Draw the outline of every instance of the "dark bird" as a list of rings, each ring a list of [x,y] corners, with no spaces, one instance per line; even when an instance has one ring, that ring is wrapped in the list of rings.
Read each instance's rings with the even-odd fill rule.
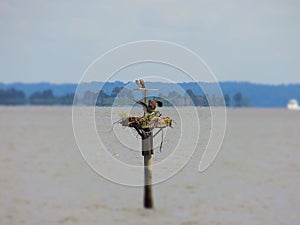
[[[136,79],[135,81],[139,88],[145,88],[145,84],[143,79]]]
[[[164,106],[162,105],[164,104],[160,101],[156,100],[150,100],[149,99],[148,104],[147,106],[144,102],[140,101],[136,101],[136,103],[142,105],[145,113],[150,113],[154,112],[157,106],[160,107]]]

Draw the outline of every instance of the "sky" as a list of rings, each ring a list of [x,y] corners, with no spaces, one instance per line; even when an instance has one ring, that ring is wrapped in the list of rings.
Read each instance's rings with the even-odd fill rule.
[[[125,43],[144,40],[160,40],[172,42],[182,45],[198,54],[209,66],[219,81],[247,81],[256,83],[277,84],[300,83],[300,19],[300,0],[229,0],[149,1],[140,0],[114,1],[86,0],[0,0],[0,82],[33,82],[78,83],[84,72],[95,59],[111,49]],[[107,79],[104,75],[99,77],[99,81]]]

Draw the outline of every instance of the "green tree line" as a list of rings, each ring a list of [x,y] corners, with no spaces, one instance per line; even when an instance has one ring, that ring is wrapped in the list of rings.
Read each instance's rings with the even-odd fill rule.
[[[99,92],[86,91],[81,98],[76,97],[74,98],[74,93],[67,94],[62,96],[55,96],[51,89],[35,92],[30,95],[27,98],[23,91],[17,90],[13,88],[6,90],[0,89],[0,105],[73,105],[73,99],[76,104],[93,106],[94,105],[101,106],[124,105],[132,105],[134,97],[133,91],[123,87],[115,87],[109,95],[102,90]],[[161,100],[165,106],[169,106],[173,105],[180,106],[221,106],[225,105],[228,107],[241,107],[250,106],[251,104],[250,100],[242,96],[241,92],[237,92],[233,97],[226,94],[224,96],[206,95],[197,95],[189,88],[183,95],[175,91],[170,91],[167,95],[159,94],[155,99]]]
[[[49,89],[44,91],[39,91],[35,92],[28,97],[27,98],[23,91],[17,90],[13,88],[5,90],[1,89],[0,90],[0,105],[71,105],[73,104],[74,94],[68,94],[61,96],[55,96],[52,91],[53,90]]]
[[[246,107],[251,105],[251,100],[242,96],[241,92],[237,92],[234,96],[231,97],[227,94],[223,96],[207,95],[196,95],[190,88],[183,94],[179,94],[178,92],[174,91],[169,92],[166,96],[160,93],[155,99],[162,101],[165,106],[169,106],[173,105],[178,106],[222,106],[226,105],[228,107]],[[85,105],[109,106],[116,105],[132,105],[134,97],[133,91],[123,87],[115,87],[110,95],[106,93],[102,90],[98,93],[89,91],[86,91],[82,99],[77,99],[77,103]]]

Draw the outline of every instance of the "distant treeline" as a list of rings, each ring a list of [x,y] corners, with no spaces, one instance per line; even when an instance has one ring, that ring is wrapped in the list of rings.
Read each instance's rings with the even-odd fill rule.
[[[115,87],[112,91],[110,95],[106,93],[102,90],[99,92],[86,91],[82,98],[74,97],[74,93],[66,94],[62,96],[55,96],[51,89],[35,92],[30,95],[27,98],[23,91],[17,90],[13,88],[5,90],[0,89],[0,105],[72,105],[74,103],[78,105],[86,105],[91,106],[95,105],[100,106],[125,105],[130,105],[134,104],[134,96],[133,91],[123,87]],[[171,105],[180,106],[221,106],[226,105],[227,107],[231,106],[236,107],[244,107],[251,106],[251,102],[249,98],[244,98],[240,92],[238,92],[232,96],[226,94],[223,96],[196,95],[191,89],[187,89],[183,95],[175,91],[170,91],[167,96],[160,94],[155,98],[162,101],[166,107]]]
[[[160,94],[167,97],[171,91],[177,91],[183,98],[188,89],[192,90],[196,96],[211,95],[210,98],[215,98],[212,96],[214,92],[220,87],[228,104],[233,107],[238,105],[245,106],[270,108],[285,107],[289,100],[295,99],[300,103],[300,83],[296,84],[264,84],[245,82],[222,82],[216,83],[212,82],[183,82],[175,83],[153,82],[146,82],[147,89],[148,88],[158,89],[158,92],[149,92],[157,96]],[[79,90],[78,87],[78,83],[73,83],[55,84],[46,82],[36,83],[24,83],[20,82],[10,83],[4,83],[0,82],[0,89],[7,90],[14,88],[16,90],[23,91],[26,95],[23,98],[21,95],[21,102],[24,103],[24,98],[26,98],[25,104],[30,104],[29,97],[34,93],[39,91],[52,90],[54,96],[58,98],[65,95],[74,93],[77,89],[76,96],[81,99],[88,90],[93,93],[97,93],[101,90],[110,97],[114,88],[117,87],[124,87],[133,90],[137,85],[133,82],[123,82],[119,81],[109,82],[92,81],[94,82],[81,83]],[[135,98],[141,98],[141,92],[133,91]],[[104,102],[99,105],[106,104],[110,105],[112,100],[107,98]],[[181,98],[177,104],[181,104],[180,101],[187,102]],[[204,102],[200,99],[194,101],[198,104],[197,102]],[[239,100],[240,97],[238,93],[242,94],[242,100]],[[55,104],[61,104],[56,99]],[[17,101],[13,100],[14,105]]]
[[[0,104],[3,105],[71,105],[73,104],[74,94],[67,94],[63,96],[57,96],[53,95],[53,93],[51,89],[40,92],[40,91],[35,92],[31,95],[28,97],[26,97],[23,91],[17,90],[13,88],[5,90],[0,89]]]

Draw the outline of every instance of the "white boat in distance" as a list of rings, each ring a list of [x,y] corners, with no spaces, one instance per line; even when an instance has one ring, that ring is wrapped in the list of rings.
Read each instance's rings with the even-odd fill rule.
[[[287,109],[292,110],[300,110],[300,108],[298,104],[298,101],[296,99],[292,99],[288,102],[287,107]]]

